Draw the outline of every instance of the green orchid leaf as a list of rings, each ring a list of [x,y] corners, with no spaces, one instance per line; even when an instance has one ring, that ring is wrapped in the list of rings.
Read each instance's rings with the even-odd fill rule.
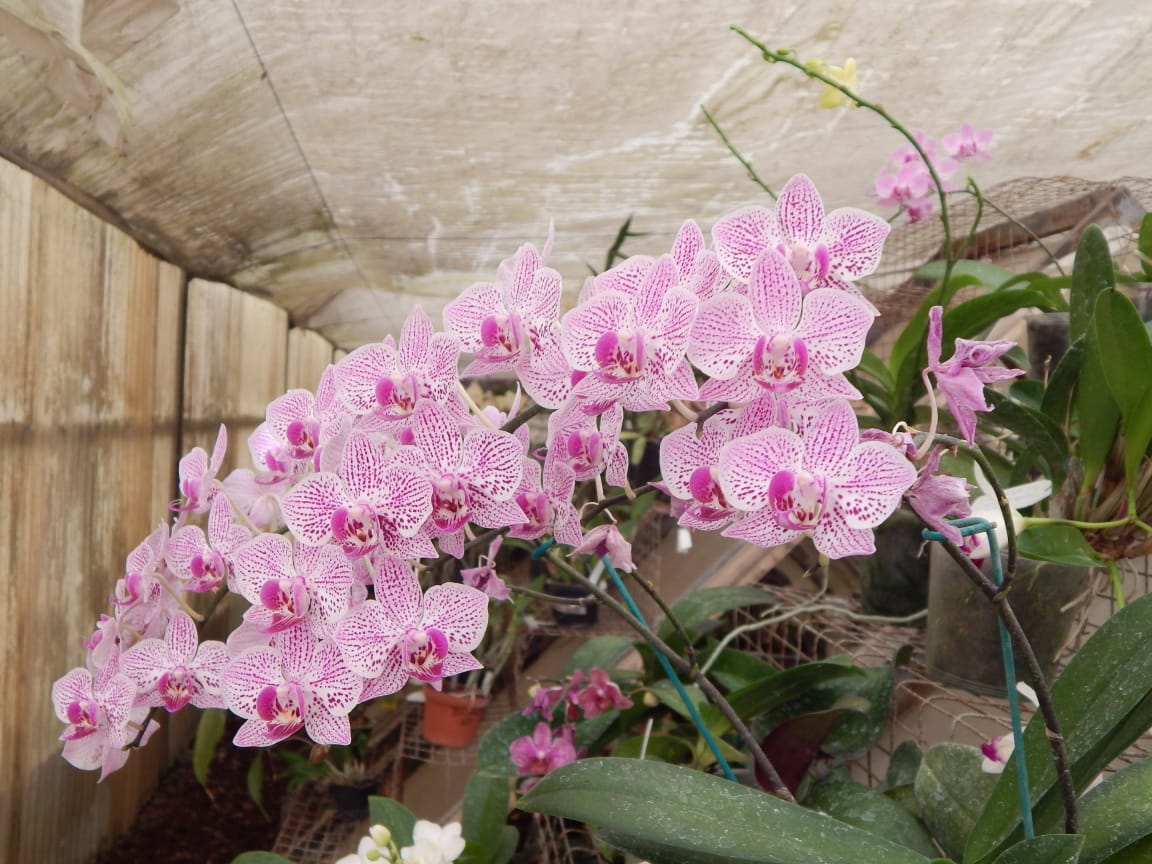
[[[383,825],[390,831],[397,847],[413,846],[413,832],[416,821],[415,815],[404,805],[390,798],[381,796],[369,796],[369,811],[370,825]]]
[[[197,726],[193,748],[192,762],[194,776],[203,787],[207,785],[210,768],[218,745],[224,735],[227,712],[222,709],[210,709],[202,710]]]
[[[914,795],[923,821],[946,853],[958,860],[966,841],[997,781],[997,776],[981,771],[982,756],[976,748],[949,742],[934,744],[926,751],[914,782]]]
[[[231,864],[296,864],[292,860],[270,852],[262,851],[251,851],[243,853],[232,860]]]
[[[1038,380],[1027,378],[1016,379],[1010,386],[1008,392],[1010,397],[1019,403],[1035,411],[1041,411],[1043,398],[1046,390],[1044,383]]]
[[[477,755],[477,771],[498,776],[513,776],[518,772],[509,754],[509,746],[516,739],[532,734],[536,726],[542,719],[536,714],[526,716],[518,712],[508,716],[490,728],[480,740]]]
[[[1147,651],[1147,634],[1152,631],[1152,595],[1146,595],[1128,603],[1103,624],[1080,649],[1051,686],[1051,695],[1060,722],[1075,787],[1082,788],[1152,725],[1152,652]],[[1021,839],[1014,755],[1007,765],[970,836],[964,855],[965,864],[990,861],[1010,843]],[[1051,753],[1041,714],[1036,714],[1024,732],[1024,751],[1027,761],[1035,830],[1046,834],[1059,831],[1063,823],[1062,804]]]
[[[1084,837],[1084,846],[1079,864],[1099,864],[1113,860],[1113,856],[1142,842],[1152,842],[1152,759],[1145,759],[1126,767],[1087,792],[1080,801],[1079,810],[1080,830]]]
[[[672,605],[672,614],[689,634],[698,634],[714,625],[712,617],[734,609],[753,608],[776,604],[776,598],[763,587],[751,585],[732,585],[698,590],[689,593]],[[675,649],[683,648],[681,639],[670,621],[664,621],[658,631],[659,637]]]
[[[462,835],[465,840],[476,844],[491,852],[499,848],[507,817],[509,801],[509,778],[502,776],[489,775],[476,772],[469,779],[465,789],[462,808]]]
[[[916,741],[910,739],[901,742],[891,755],[883,787],[891,789],[913,784],[923,759],[923,752]]]
[[[1027,527],[1018,536],[1018,550],[1020,555],[1032,559],[1088,567],[1101,566],[1099,558],[1078,529],[1068,525],[1053,524]]]
[[[1051,297],[1044,292],[1025,287],[1014,287],[982,294],[946,310],[942,318],[943,332],[943,354],[950,355],[955,338],[975,338],[981,335],[999,320],[1022,309],[1035,308],[1045,311],[1057,311],[1060,307],[1053,304]]]
[[[1001,267],[974,260],[964,259],[955,262],[950,277],[950,283],[963,287],[971,285],[983,285],[994,289],[1018,282],[1021,277],[1016,273]],[[943,260],[935,260],[925,264],[916,270],[915,277],[920,279],[939,280],[944,278],[947,262]]]
[[[513,826],[505,825],[502,829],[499,844],[493,852],[491,860],[492,864],[507,864],[515,854],[519,845],[520,835],[518,829]]]
[[[1142,218],[1138,236],[1138,251],[1141,258],[1141,268],[1145,280],[1152,280],[1152,213],[1146,213]]]
[[[688,764],[692,762],[694,754],[692,745],[684,739],[669,735],[651,735],[648,740],[644,758],[677,764]],[[644,743],[644,736],[634,736],[623,740],[614,749],[612,755],[621,758],[639,759]]]
[[[775,769],[780,779],[791,792],[796,793],[814,761],[818,757],[829,734],[848,716],[860,707],[867,708],[866,702],[864,706],[836,707],[821,711],[816,711],[789,718],[775,727],[761,743],[764,753]],[[762,789],[770,790],[773,786],[767,774],[762,772],[757,765],[755,773],[756,779]]]
[[[686,864],[858,864],[869,861],[887,864],[928,864],[930,859],[912,850],[803,807],[705,773],[665,763],[607,758],[584,760],[566,765],[546,776],[519,801],[520,808],[586,822],[600,829],[604,838],[614,846],[657,864],[676,861]]]
[[[1046,466],[1046,474],[1052,480],[1053,488],[1059,489],[1064,480],[1069,452],[1069,444],[1062,429],[1042,412],[1019,403],[993,390],[986,390],[986,396],[994,411],[987,415],[987,424],[1011,431],[1017,435],[1029,453],[1041,459]]]
[[[1084,836],[1051,834],[1036,837],[1022,842],[1008,849],[996,860],[995,864],[1078,864],[1082,847],[1084,843]]]
[[[761,658],[740,650],[723,649],[708,668],[708,676],[727,690],[737,690],[778,675],[780,670]]]
[[[1099,225],[1090,225],[1082,234],[1078,245],[1072,272],[1069,304],[1070,324],[1069,342],[1073,342],[1091,329],[1090,325],[1099,293],[1116,285],[1115,271],[1108,242]]]
[[[728,695],[728,701],[739,716],[747,720],[758,718],[763,725],[770,729],[792,716],[830,708],[841,696],[850,694],[868,681],[863,669],[830,660],[808,663],[782,671],[771,678],[758,682]],[[714,721],[718,728],[727,729],[727,723],[714,706],[707,706],[706,714],[710,727]]]
[[[1141,318],[1131,300],[1116,290],[1107,290],[1099,293],[1095,307],[1094,322],[1101,364],[1111,393],[1125,418],[1132,416],[1139,405],[1145,398],[1150,388],[1147,375],[1132,374],[1134,370],[1152,370],[1152,342]]]
[[[1150,384],[1147,374],[1133,374],[1134,370],[1152,370],[1152,341],[1138,312],[1130,300],[1118,291],[1102,291],[1097,298],[1094,322],[1101,366],[1110,391],[1118,406],[1124,422],[1125,440],[1125,476],[1134,497],[1137,471],[1152,438],[1152,421],[1147,419],[1152,413],[1148,403]]]
[[[612,670],[623,655],[635,647],[635,640],[620,635],[599,635],[583,643],[574,651],[564,667],[564,676],[569,675],[577,669],[589,670],[593,668],[600,668],[608,671]]]
[[[891,664],[865,668],[863,680],[855,682],[851,692],[853,696],[862,699],[867,706],[863,711],[855,711],[844,719],[832,732],[824,742],[823,751],[831,755],[846,758],[865,753],[873,746],[890,719],[894,676],[894,668]]]
[[[837,771],[814,783],[809,789],[804,801],[805,806],[812,807],[837,819],[911,849],[927,857],[935,855],[936,849],[931,836],[923,824],[900,805],[880,792],[853,781]]]
[[[1079,432],[1078,453],[1083,466],[1082,489],[1090,488],[1095,482],[1110,452],[1119,427],[1120,410],[1110,391],[1100,355],[1100,349],[1096,328],[1090,327],[1085,335],[1084,357],[1081,368],[1081,375],[1076,392],[1076,412]]]
[[[873,378],[886,391],[890,391],[895,383],[888,366],[871,349],[865,349],[862,354],[860,362],[857,367],[859,371]]]
[[[263,802],[264,751],[256,750],[246,776],[246,787],[250,797],[265,818],[270,818],[264,807]]]
[[[1067,430],[1073,394],[1078,381],[1085,354],[1085,337],[1081,336],[1069,346],[1068,350],[1056,365],[1049,377],[1041,405],[1041,409],[1054,423]]]

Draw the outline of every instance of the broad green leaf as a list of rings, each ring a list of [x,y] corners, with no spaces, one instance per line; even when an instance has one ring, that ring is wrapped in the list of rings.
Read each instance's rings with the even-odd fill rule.
[[[1116,283],[1114,266],[1108,242],[1099,226],[1091,225],[1083,232],[1078,245],[1073,268],[1069,301],[1070,311],[1070,332],[1069,341],[1073,342],[1088,331],[1098,295],[1103,290],[1115,287]]]
[[[462,836],[467,841],[473,842],[487,850],[490,855],[500,846],[509,808],[509,779],[504,776],[489,775],[476,772],[469,779],[465,789],[462,808]]]
[[[270,852],[262,851],[252,851],[243,853],[232,860],[231,864],[296,864],[291,860]]]
[[[1062,429],[1045,414],[1014,401],[993,390],[986,390],[986,396],[994,411],[987,415],[987,424],[1009,430],[1017,435],[1030,453],[1043,460],[1047,467],[1046,474],[1051,478],[1054,489],[1059,489],[1065,477],[1069,446]]]
[[[825,659],[781,671],[778,675],[729,694],[728,701],[739,716],[747,720],[762,717],[765,724],[771,728],[789,717],[829,708],[843,695],[853,692],[851,685],[859,686],[868,681],[862,669]],[[706,714],[710,727],[713,722],[725,729],[727,724],[714,706],[708,706]]]
[[[1032,559],[1088,567],[1100,567],[1100,561],[1079,530],[1069,525],[1053,524],[1027,527],[1018,536],[1018,550],[1020,555]]]
[[[1081,849],[1084,843],[1084,837],[1076,835],[1050,834],[1038,836],[1030,840],[1026,840],[1008,849],[996,860],[995,864],[1078,864]]]
[[[923,821],[946,853],[959,860],[966,841],[997,781],[997,776],[981,771],[982,757],[976,748],[949,742],[934,744],[926,751],[914,783],[915,798]]]
[[[518,802],[521,809],[575,819],[598,827],[611,844],[657,864],[675,861],[684,864],[718,864],[722,862],[757,864],[858,864],[877,861],[886,864],[927,864],[929,858],[827,816],[702,772],[658,762],[614,759],[592,759],[571,763],[546,776]]]
[[[841,773],[833,773],[812,785],[804,799],[805,806],[812,807],[837,819],[911,849],[927,857],[937,854],[931,836],[923,824],[900,805],[880,792],[850,780]]]
[[[1100,349],[1096,331],[1092,326],[1085,334],[1085,346],[1080,379],[1076,392],[1076,411],[1078,427],[1078,440],[1077,451],[1084,468],[1082,488],[1088,488],[1094,483],[1104,464],[1112,447],[1119,426],[1120,410],[1110,392],[1100,357]]]
[[[736,649],[723,649],[708,669],[708,676],[728,690],[738,690],[755,683],[764,681],[779,674],[780,670],[757,656]],[[700,656],[708,656],[709,651],[699,652]]]
[[[649,691],[658,698],[661,703],[675,712],[685,719],[691,721],[691,714],[680,693],[670,680],[662,679],[652,683],[649,687]],[[684,684],[683,689],[691,703],[700,711],[710,704],[698,686],[694,684]]]
[[[795,794],[823,748],[828,736],[836,727],[861,706],[847,705],[838,705],[832,708],[794,716],[777,725],[761,743],[765,755],[786,787]],[[755,772],[756,780],[762,789],[771,789],[773,784],[768,775],[756,765]],[[866,701],[862,708],[868,708]]]
[[[1071,401],[1084,359],[1085,347],[1085,337],[1082,336],[1070,345],[1068,350],[1051,371],[1040,409],[1061,428],[1067,429]]]
[[[575,650],[563,668],[566,676],[578,669],[589,670],[593,668],[612,669],[624,653],[634,648],[636,641],[620,635],[600,635],[586,641]]]
[[[194,775],[202,787],[207,785],[210,768],[218,745],[224,734],[227,712],[222,709],[204,709],[201,713],[198,723],[194,742],[192,763]]]
[[[1052,298],[1043,292],[1027,288],[1009,288],[982,294],[946,310],[942,317],[943,333],[943,356],[950,356],[955,338],[976,338],[1001,319],[1022,309],[1037,308],[1043,311],[1057,311],[1060,307],[1053,304]]]
[[[1103,291],[1098,297],[1095,313],[1095,325],[1101,365],[1110,391],[1118,406],[1124,421],[1125,441],[1125,476],[1133,497],[1138,469],[1152,438],[1152,420],[1147,419],[1152,413],[1148,403],[1150,384],[1147,371],[1152,369],[1152,341],[1135,307],[1127,297],[1116,291]]]
[[[1086,793],[1079,803],[1079,828],[1084,837],[1084,847],[1079,864],[1102,864],[1113,855],[1142,841],[1147,842],[1152,838],[1152,759],[1145,759],[1126,767]]]
[[[680,599],[671,608],[674,616],[689,634],[698,633],[709,626],[711,617],[734,609],[773,605],[777,602],[774,596],[762,587],[750,585],[735,585],[703,589],[691,592]],[[659,637],[675,648],[679,648],[681,641],[669,621],[663,621],[658,632]]]
[[[690,764],[694,755],[692,745],[683,739],[669,735],[651,735],[648,740],[644,758],[651,759],[677,764]],[[614,749],[612,755],[621,758],[639,759],[644,742],[643,736],[634,736],[621,741]]]
[[[1152,594],[1133,600],[1107,620],[1080,649],[1051,686],[1051,695],[1060,721],[1075,786],[1082,788],[1152,725],[1152,652],[1147,651],[1147,634],[1152,631]],[[964,856],[965,864],[989,861],[1010,842],[1020,839],[1017,784],[1013,755],[1001,776],[971,835]],[[1024,735],[1024,751],[1027,761],[1034,822],[1039,832],[1057,832],[1063,824],[1063,811],[1051,752],[1040,713],[1029,722]]]
[[[265,818],[269,818],[268,814],[264,807],[263,802],[264,752],[258,749],[254,754],[246,776],[246,787],[250,797]]]
[[[1148,375],[1134,374],[1135,370],[1152,370],[1152,342],[1136,308],[1126,296],[1114,289],[1100,292],[1097,298],[1094,321],[1101,363],[1108,386],[1124,417],[1131,417],[1150,389]]]
[[[894,385],[894,380],[888,366],[873,352],[869,349],[864,349],[858,367],[859,371],[874,378],[885,390],[890,391]]]
[[[983,285],[993,288],[999,288],[1020,279],[1019,275],[1004,268],[974,260],[963,259],[955,262],[950,277],[952,283],[966,285]],[[934,260],[923,265],[915,271],[915,278],[937,280],[943,279],[946,269],[946,260]]]
[[[1141,265],[1143,274],[1146,280],[1152,280],[1152,213],[1146,213],[1142,218],[1138,236],[1138,251],[1141,257]]]
[[[1042,403],[1045,391],[1044,383],[1038,380],[1029,378],[1016,379],[1009,387],[1009,396],[1013,399],[1031,409],[1038,411],[1042,410]]]
[[[923,760],[923,753],[919,745],[915,740],[910,739],[901,742],[893,752],[891,756],[884,783],[886,788],[893,788],[912,784]]]
[[[1152,859],[1152,836],[1146,838],[1114,854],[1105,860],[1102,864],[1148,864]]]
[[[391,833],[397,847],[411,846],[413,842],[413,829],[417,820],[414,814],[402,804],[390,798],[379,796],[369,796],[369,818],[372,825],[384,825]]]
[[[826,753],[845,758],[863,753],[872,747],[887,724],[890,716],[894,675],[894,668],[891,664],[865,668],[863,680],[855,683],[851,690],[852,695],[864,699],[868,707],[863,712],[854,712],[843,720],[825,740],[823,748]]]
[[[536,713],[529,717],[517,712],[506,717],[493,726],[484,734],[479,743],[477,755],[477,771],[498,776],[514,776],[517,770],[509,755],[509,746],[514,740],[531,734],[541,719]]]
[[[512,859],[519,845],[520,835],[518,829],[513,826],[505,825],[502,829],[500,841],[492,856],[492,864],[505,864]]]

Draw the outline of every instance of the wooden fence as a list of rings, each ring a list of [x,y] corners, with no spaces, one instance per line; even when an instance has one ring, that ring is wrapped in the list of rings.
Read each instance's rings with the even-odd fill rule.
[[[176,460],[194,445],[211,448],[220,421],[229,424],[230,464],[248,464],[246,436],[263,418],[266,404],[290,386],[314,387],[333,354],[332,346],[315,333],[291,330],[285,312],[269,302],[220,284],[193,279],[163,262],[38,179],[0,159],[0,650],[0,861],[85,862],[101,843],[126,829],[173,757],[188,745],[194,712],[176,715],[124,769],[97,785],[97,773],[77,771],[60,758],[60,731],[50,699],[52,682],[83,661],[84,647],[131,550],[167,513],[167,502],[176,496]]]

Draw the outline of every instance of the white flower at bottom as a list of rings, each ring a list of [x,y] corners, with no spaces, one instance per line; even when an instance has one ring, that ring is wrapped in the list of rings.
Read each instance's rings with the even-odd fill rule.
[[[426,820],[418,820],[415,824],[413,832],[414,845],[403,847],[400,851],[404,864],[450,864],[464,851],[465,843],[461,835],[462,831],[460,823],[456,822],[441,826]]]

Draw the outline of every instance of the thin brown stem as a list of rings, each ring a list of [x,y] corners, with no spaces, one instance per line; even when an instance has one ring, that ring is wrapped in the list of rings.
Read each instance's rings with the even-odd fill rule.
[[[512,432],[535,417],[547,410],[542,405],[535,404],[521,411],[516,415],[508,420],[500,427],[500,431],[508,432]]]

